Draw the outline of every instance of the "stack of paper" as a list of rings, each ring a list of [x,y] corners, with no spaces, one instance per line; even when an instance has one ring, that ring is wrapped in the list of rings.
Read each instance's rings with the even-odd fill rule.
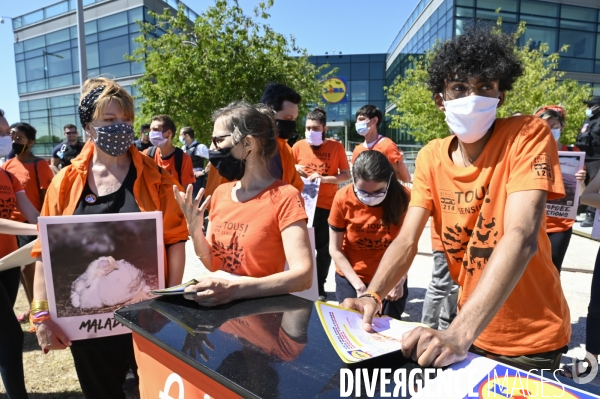
[[[390,353],[401,349],[401,342],[403,334],[419,326],[426,327],[426,325],[419,323],[404,322],[387,316],[374,318],[372,326],[373,332],[368,332],[363,329],[362,313],[322,302],[316,302],[317,311],[327,334],[335,350],[345,363],[353,363]]]

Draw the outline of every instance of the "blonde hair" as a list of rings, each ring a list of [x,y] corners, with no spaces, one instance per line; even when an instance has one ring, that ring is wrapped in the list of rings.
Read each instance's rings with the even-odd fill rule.
[[[85,81],[82,88],[82,95],[80,99],[80,103],[86,96],[86,95],[99,86],[106,86],[96,101],[94,112],[92,116],[92,120],[97,119],[108,107],[111,101],[115,101],[127,118],[134,119],[134,106],[133,99],[129,93],[121,86],[113,80],[105,77],[98,77],[94,78],[91,78]]]

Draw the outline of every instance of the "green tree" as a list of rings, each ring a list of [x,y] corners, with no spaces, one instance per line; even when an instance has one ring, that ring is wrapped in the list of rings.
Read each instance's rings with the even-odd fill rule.
[[[321,86],[318,77],[325,78],[336,71],[330,72],[321,77],[321,71],[328,66],[317,68],[309,62],[306,50],[297,46],[293,37],[288,38],[274,31],[265,22],[269,17],[268,10],[273,4],[273,0],[258,4],[252,16],[246,16],[236,1],[218,0],[191,24],[181,7],[174,16],[166,9],[163,14],[150,13],[156,20],[156,24],[140,23],[142,34],[136,40],[139,46],[129,59],[145,63],[145,73],[135,84],[144,100],[141,104],[140,115],[136,122],[136,128],[156,114],[169,114],[179,126],[191,126],[196,130],[199,140],[206,142],[212,133],[211,115],[213,111],[226,105],[232,101],[244,99],[252,103],[258,102],[267,83],[276,82],[290,86],[300,93],[303,99],[301,114],[307,111],[308,105],[320,102]]]
[[[585,117],[583,102],[591,97],[591,89],[588,84],[580,85],[576,80],[562,79],[566,73],[557,70],[560,53],[547,54],[550,47],[545,43],[534,49],[530,41],[515,49],[524,66],[524,74],[515,83],[512,90],[507,92],[505,104],[498,109],[498,117],[507,117],[516,112],[532,114],[541,106],[553,104],[563,105],[567,113],[567,123],[561,139],[566,144],[573,143]],[[420,142],[425,143],[435,138],[445,137],[450,133],[444,119],[444,113],[436,109],[431,92],[426,88],[427,68],[431,59],[435,53],[438,43],[431,52],[411,58],[412,67],[407,70],[404,77],[399,76],[391,87],[387,89],[388,100],[396,106],[397,114],[392,115],[392,127],[406,130]],[[514,36],[515,43],[526,30],[525,22],[521,22]],[[496,33],[500,31],[501,19],[499,19]],[[559,52],[565,52],[569,46],[563,46]]]

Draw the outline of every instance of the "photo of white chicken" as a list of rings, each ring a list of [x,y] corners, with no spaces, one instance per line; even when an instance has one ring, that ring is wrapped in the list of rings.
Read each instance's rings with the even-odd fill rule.
[[[152,297],[149,292],[150,288],[144,279],[143,272],[130,263],[122,259],[117,261],[111,256],[102,256],[90,263],[85,271],[72,283],[70,296],[72,305],[77,308],[88,309],[109,307],[117,305],[135,303]]]

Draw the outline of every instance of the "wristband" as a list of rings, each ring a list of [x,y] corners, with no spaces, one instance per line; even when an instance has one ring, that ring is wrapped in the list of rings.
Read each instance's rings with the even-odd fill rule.
[[[360,298],[366,297],[374,299],[377,302],[379,309],[376,315],[381,316],[381,312],[383,307],[382,301],[379,295],[375,292],[371,291],[368,291],[359,297]]]
[[[30,324],[30,328],[29,332],[36,332],[35,324],[37,324],[41,323],[50,319],[50,314],[46,311],[41,311],[43,312],[39,312],[34,315],[31,311],[29,316]]]

